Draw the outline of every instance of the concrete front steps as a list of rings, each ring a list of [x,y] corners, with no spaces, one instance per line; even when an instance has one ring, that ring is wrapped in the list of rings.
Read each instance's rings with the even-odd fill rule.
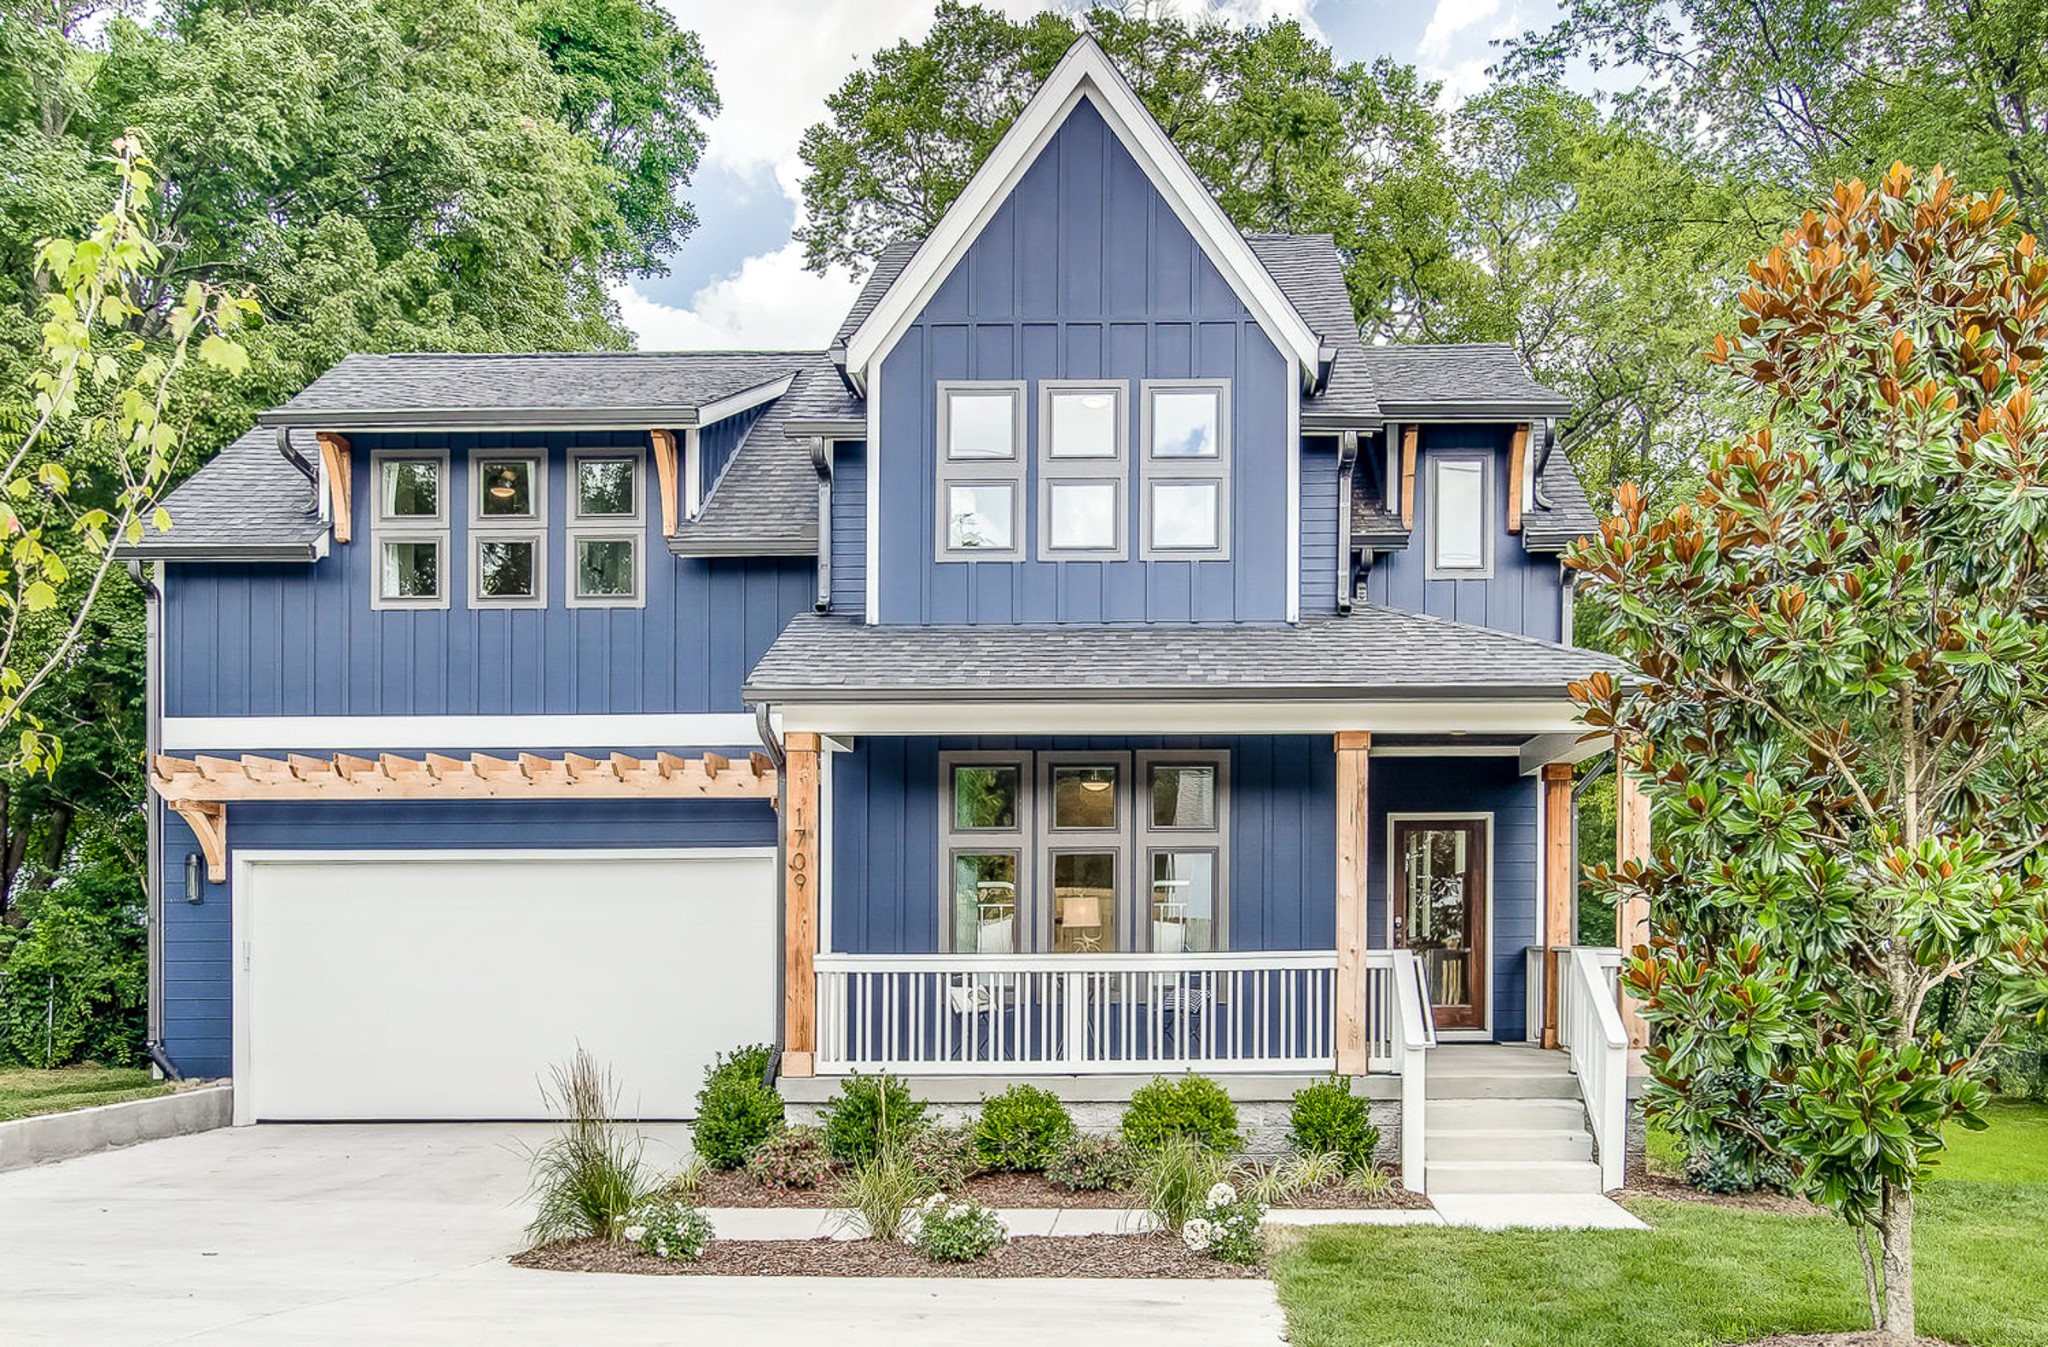
[[[1599,1194],[1603,1187],[1580,1091],[1565,1054],[1515,1046],[1446,1044],[1429,1053],[1425,1114],[1425,1185],[1429,1194]]]

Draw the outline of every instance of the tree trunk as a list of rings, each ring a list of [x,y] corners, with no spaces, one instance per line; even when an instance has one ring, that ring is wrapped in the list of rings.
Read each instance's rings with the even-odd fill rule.
[[[1916,1340],[1912,1258],[1913,1194],[1910,1189],[1887,1183],[1878,1223],[1883,1290],[1883,1318],[1879,1329],[1901,1347],[1911,1347]]]

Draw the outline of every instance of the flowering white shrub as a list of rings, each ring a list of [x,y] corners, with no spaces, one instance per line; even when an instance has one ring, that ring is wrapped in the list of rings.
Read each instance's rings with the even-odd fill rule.
[[[702,1212],[687,1203],[667,1200],[648,1203],[634,1212],[621,1232],[625,1240],[638,1246],[641,1252],[666,1260],[695,1262],[702,1255],[713,1237],[712,1225]]]
[[[1231,1184],[1219,1181],[1208,1190],[1201,1213],[1188,1219],[1182,1226],[1182,1240],[1190,1251],[1209,1254],[1220,1261],[1249,1264],[1259,1262],[1264,1252],[1261,1224],[1268,1209],[1258,1201],[1243,1199]]]
[[[972,1199],[950,1198],[944,1193],[933,1193],[905,1219],[903,1240],[933,1262],[968,1262],[982,1257],[1005,1245],[1010,1235],[997,1214]]]

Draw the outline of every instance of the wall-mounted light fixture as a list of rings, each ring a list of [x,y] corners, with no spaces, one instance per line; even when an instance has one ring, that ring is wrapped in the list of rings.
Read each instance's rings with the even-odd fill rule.
[[[200,852],[188,852],[185,858],[185,895],[187,903],[198,904],[203,903],[205,875]]]

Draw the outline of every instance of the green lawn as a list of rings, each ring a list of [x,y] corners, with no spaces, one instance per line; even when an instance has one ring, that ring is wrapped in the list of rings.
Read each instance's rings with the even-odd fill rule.
[[[48,1071],[28,1070],[0,1070],[0,1122],[40,1115],[169,1094],[173,1087],[167,1082],[152,1081],[147,1070],[137,1069],[79,1067]]]
[[[1766,1216],[1692,1203],[1643,1200],[1630,1203],[1652,1232],[1478,1232],[1424,1228],[1353,1227],[1316,1229],[1276,1256],[1274,1270],[1294,1347],[1415,1347],[1470,1343],[1499,1347],[1704,1347],[1785,1332],[1841,1331],[1869,1326],[1857,1256],[1847,1228],[1831,1216]],[[1944,1181],[1932,1183],[1921,1193],[1916,1243],[1921,1331],[1972,1347],[2038,1347],[2048,1336],[2048,1107],[2000,1105],[1990,1132],[1953,1138]]]

